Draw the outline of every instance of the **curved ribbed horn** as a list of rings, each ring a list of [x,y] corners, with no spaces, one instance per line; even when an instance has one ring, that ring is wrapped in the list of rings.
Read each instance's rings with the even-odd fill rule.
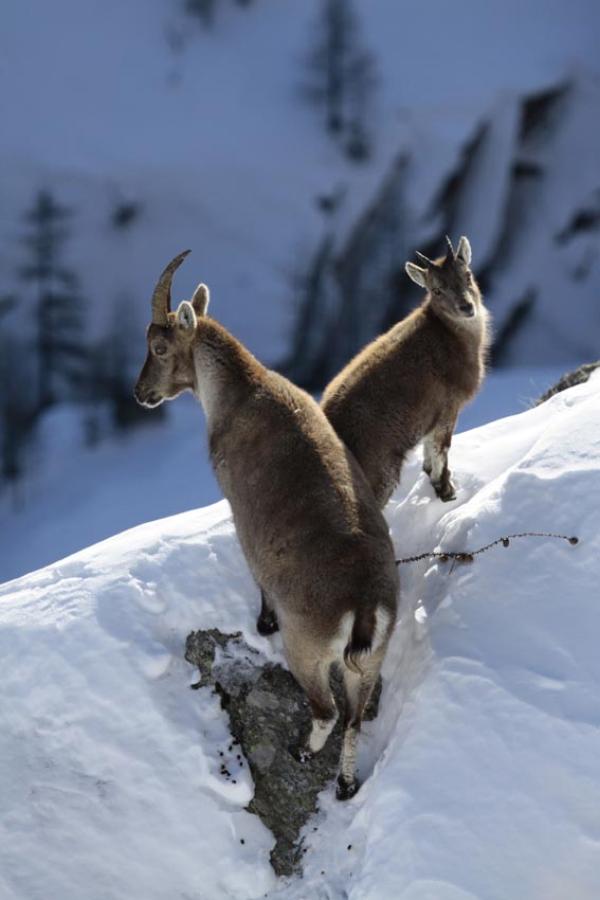
[[[168,316],[171,306],[171,284],[174,273],[181,264],[185,258],[191,251],[187,250],[174,257],[164,269],[157,283],[152,296],[152,323],[157,325],[164,326],[168,325]]]
[[[435,267],[435,263],[419,251],[415,251],[415,255],[423,262],[425,263],[427,267]]]
[[[449,266],[454,264],[456,258],[454,249],[452,245],[451,241],[448,235],[446,235],[445,238],[448,246],[448,250],[444,264]]]

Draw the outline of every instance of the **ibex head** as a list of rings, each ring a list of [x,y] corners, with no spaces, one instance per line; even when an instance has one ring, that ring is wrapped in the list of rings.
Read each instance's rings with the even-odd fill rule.
[[[417,251],[416,255],[424,264],[423,268],[411,262],[406,263],[405,270],[413,281],[430,292],[433,307],[450,317],[457,318],[470,318],[475,315],[481,302],[480,293],[470,268],[471,256],[471,247],[468,238],[462,235],[455,252],[447,236],[448,251],[444,258],[433,261]]]
[[[173,259],[164,269],[157,283],[152,298],[152,320],[147,330],[147,356],[134,390],[134,397],[141,405],[151,408],[158,406],[165,400],[173,399],[186,390],[195,390],[195,369],[193,355],[193,346],[199,317],[205,317],[209,301],[209,291],[205,284],[198,285],[190,302],[182,301],[175,312],[171,312],[171,284],[174,273],[190,251],[185,251]]]

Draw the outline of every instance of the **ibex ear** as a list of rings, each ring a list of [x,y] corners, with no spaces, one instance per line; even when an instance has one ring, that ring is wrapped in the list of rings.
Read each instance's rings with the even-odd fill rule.
[[[406,272],[413,282],[424,288],[427,288],[426,277],[426,270],[411,262],[406,262],[405,267]]]
[[[187,331],[195,331],[197,324],[197,316],[191,303],[187,301],[182,301],[179,305],[176,315],[176,319],[178,326]]]
[[[204,283],[200,283],[197,287],[193,295],[191,303],[197,315],[201,317],[206,315],[210,298],[209,289]]]
[[[466,266],[470,265],[472,254],[470,242],[466,236],[461,236],[456,251],[456,258],[462,260]]]

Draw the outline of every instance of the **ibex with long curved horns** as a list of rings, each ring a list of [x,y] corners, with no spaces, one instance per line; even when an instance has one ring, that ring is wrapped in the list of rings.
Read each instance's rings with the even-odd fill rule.
[[[447,255],[434,262],[418,252],[423,268],[407,261],[405,269],[412,280],[427,291],[421,306],[361,351],[325,388],[321,405],[332,425],[359,462],[379,503],[383,508],[398,483],[405,455],[424,438],[424,467],[439,498],[446,502],[456,498],[448,466],[448,452],[459,411],[476,394],[484,376],[488,336],[487,313],[471,269],[471,248],[468,239],[462,236],[455,252],[448,237]]]
[[[355,772],[356,743],[363,712],[377,678],[396,617],[398,578],[388,529],[359,466],[310,396],[276,373],[265,368],[219,324],[207,315],[208,289],[200,284],[190,302],[182,301],[175,313],[170,311],[170,285],[174,271],[184,259],[185,252],[171,262],[160,277],[152,299],[152,322],[147,331],[148,354],[134,392],[141,405],[154,406],[189,389],[199,398],[207,418],[211,461],[223,491],[230,503],[239,540],[254,577],[264,589],[277,615],[289,667],[308,697],[313,717],[310,735],[295,754],[302,760],[323,747],[338,717],[329,684],[330,665],[337,662],[342,668],[347,701],[338,797],[345,800],[358,789]]]

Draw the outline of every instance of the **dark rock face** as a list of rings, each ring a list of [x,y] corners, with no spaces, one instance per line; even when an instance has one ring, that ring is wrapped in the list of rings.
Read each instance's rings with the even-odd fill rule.
[[[212,687],[220,696],[222,705],[228,714],[233,737],[238,741],[249,764],[255,785],[255,794],[247,809],[259,816],[277,839],[271,853],[271,864],[278,875],[287,875],[299,871],[303,848],[298,841],[301,828],[317,808],[317,795],[336,774],[340,750],[340,729],[338,725],[323,751],[308,764],[299,764],[289,752],[289,746],[307,732],[310,722],[310,714],[305,696],[291,674],[280,666],[270,664],[244,644],[240,634],[227,635],[212,630],[194,632],[187,637],[185,658],[200,669],[199,686]]]
[[[600,367],[600,360],[595,362],[582,365],[576,369],[562,376],[557,383],[547,390],[537,401],[535,405],[539,405],[558,393],[576,385],[587,382],[591,374]]]
[[[300,871],[303,849],[299,838],[300,830],[317,808],[318,795],[337,774],[341,743],[341,726],[339,721],[324,749],[307,763],[301,764],[291,754],[288,748],[306,736],[310,726],[310,711],[304,694],[289,671],[280,666],[269,663],[257,652],[244,643],[240,634],[223,634],[216,629],[191,632],[186,641],[185,659],[199,668],[200,678],[194,688],[207,687],[216,690],[229,717],[232,736],[247,759],[255,783],[255,794],[248,807],[248,811],[255,813],[272,832],[276,840],[271,853],[271,863],[277,875],[288,875]]]

